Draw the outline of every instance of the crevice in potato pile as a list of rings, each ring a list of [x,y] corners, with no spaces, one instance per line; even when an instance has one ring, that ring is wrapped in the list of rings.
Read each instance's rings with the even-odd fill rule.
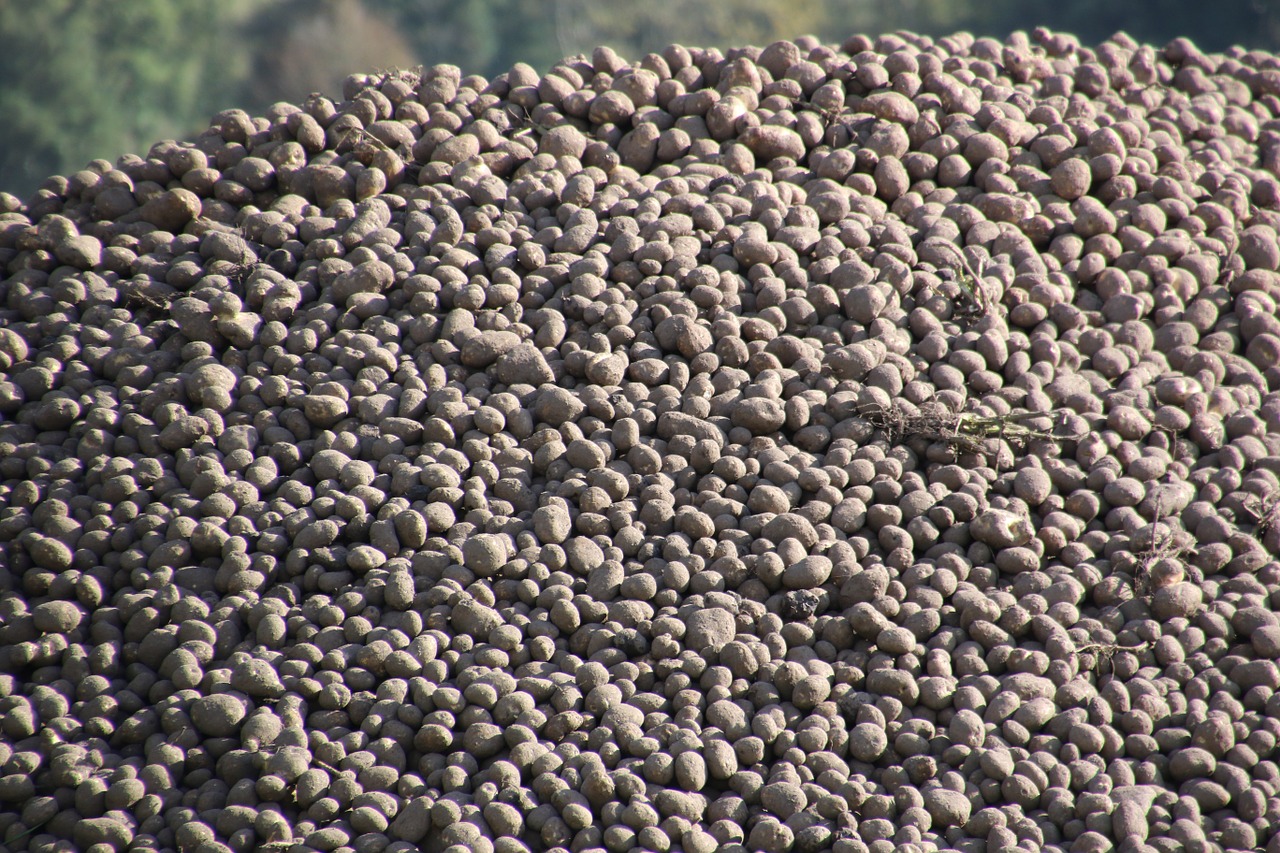
[[[339,101],[318,95],[258,117],[227,110],[200,137],[48,180],[30,200],[0,196],[0,841],[10,851],[685,851],[876,851],[1279,851],[1280,525],[1280,58],[1260,51],[1203,54],[1186,38],[1155,48],[1119,35],[1095,48],[1042,30],[1004,40],[900,35],[722,50],[681,47],[627,60],[605,47],[539,74],[523,64],[490,81],[446,66],[350,76]]]

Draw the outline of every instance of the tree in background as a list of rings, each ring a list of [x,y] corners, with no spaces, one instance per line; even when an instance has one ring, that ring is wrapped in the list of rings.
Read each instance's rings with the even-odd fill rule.
[[[712,3],[689,0],[659,3],[600,4],[589,0],[557,0],[553,5],[557,35],[563,54],[590,53],[597,45],[609,45],[625,56],[638,57],[673,43],[702,46],[762,45],[777,40],[782,33],[791,36],[817,32],[823,24],[825,10],[823,0],[741,0],[731,3]]]
[[[251,49],[252,71],[242,88],[247,103],[257,109],[281,101],[297,103],[316,91],[335,98],[340,95],[342,81],[348,74],[418,65],[417,52],[393,21],[357,0],[275,0],[265,3],[258,0],[259,10],[245,30]]]
[[[114,158],[129,151],[145,150],[158,139],[189,133],[199,119],[236,104],[235,99],[248,70],[247,53],[228,49],[235,25],[253,11],[255,0],[226,0],[215,5],[199,0],[130,0],[121,4],[85,0],[42,0],[38,3],[0,0],[0,78],[5,80],[0,97],[0,187],[29,193],[44,176],[78,170],[95,157]]]
[[[384,0],[362,0],[370,13],[390,17],[413,47],[421,65],[454,64],[464,69],[464,73],[492,76],[505,72],[516,62],[524,62],[545,70],[565,55],[557,43],[554,19],[549,10],[552,3],[531,3],[520,0]]]
[[[1162,45],[1179,36],[1189,37],[1204,49],[1220,51],[1234,44],[1280,51],[1280,4],[1274,0],[1223,0],[1213,4],[1182,0],[1070,0],[896,0],[890,4],[875,0],[825,0],[825,24],[820,34],[837,40],[852,32],[878,33],[904,29],[938,36],[962,30],[1000,38],[1015,30],[1030,30],[1040,26],[1076,35],[1084,45],[1095,44],[1123,30],[1140,42]]]
[[[0,0],[0,185],[0,189],[28,196],[47,175],[74,172],[92,159],[146,151],[156,140],[194,137],[216,111],[235,106],[259,115],[278,100],[297,102],[314,90],[338,98],[345,75],[450,62],[467,72],[495,76],[521,61],[545,70],[561,58],[606,44],[635,59],[672,43],[726,47],[812,34],[838,42],[854,32],[873,34],[903,29],[937,35],[963,30],[996,37],[1041,25],[1078,35],[1085,44],[1094,44],[1123,29],[1139,41],[1162,44],[1179,35],[1191,36],[1203,49],[1222,50],[1232,44],[1280,50],[1280,0],[1127,0],[757,0],[337,0]]]
[[[1221,50],[1233,44],[1280,51],[1280,5],[1272,0],[1225,0],[1215,3],[1192,3],[1181,0],[1131,0],[1122,4],[1109,0],[1084,0],[1064,4],[1058,0],[1033,0],[1028,6],[1035,19],[1052,28],[1076,34],[1086,43],[1098,42],[1121,29],[1140,42],[1163,44],[1179,36],[1189,37],[1204,49]]]

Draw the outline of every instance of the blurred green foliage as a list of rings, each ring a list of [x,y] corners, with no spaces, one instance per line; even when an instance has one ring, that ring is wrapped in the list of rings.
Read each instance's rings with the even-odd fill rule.
[[[1204,49],[1221,50],[1234,44],[1280,51],[1280,0],[1127,0],[767,0],[307,0],[0,0],[0,189],[26,196],[48,175],[72,173],[96,157],[113,159],[126,152],[145,152],[156,140],[194,135],[216,111],[236,106],[258,115],[275,101],[298,101],[314,90],[336,97],[346,73],[452,63],[468,72],[494,76],[523,61],[543,70],[561,58],[607,43],[626,56],[638,56],[670,44],[733,46],[811,34],[838,42],[853,33],[877,33],[905,29],[937,35],[962,30],[997,36],[1042,25],[1074,33],[1089,45],[1122,30],[1139,40],[1160,45],[1177,36],[1189,36]]]
[[[234,43],[236,30],[255,12],[255,0],[232,0],[218,4],[145,0],[100,3],[89,0],[0,0],[0,79],[7,81],[0,88],[0,186],[11,191],[30,191],[42,176],[79,168],[95,157],[111,157],[143,147],[162,137],[189,133],[202,113],[207,115],[236,91],[232,80],[243,79],[248,69],[248,53]]]

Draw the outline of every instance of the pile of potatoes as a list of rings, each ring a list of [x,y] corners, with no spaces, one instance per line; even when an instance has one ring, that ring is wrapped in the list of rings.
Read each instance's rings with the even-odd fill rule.
[[[1280,57],[1257,50],[1204,54],[1185,38],[1158,49],[1119,35],[1094,48],[1040,29],[1005,39],[890,35],[825,45],[811,38],[729,50],[679,47],[627,60],[605,47],[540,73],[522,64],[491,80],[447,66],[347,78],[341,99],[220,113],[199,137],[49,179],[27,200],[0,193],[0,840],[9,851],[606,851],[815,853],[1280,851],[1280,561]]]

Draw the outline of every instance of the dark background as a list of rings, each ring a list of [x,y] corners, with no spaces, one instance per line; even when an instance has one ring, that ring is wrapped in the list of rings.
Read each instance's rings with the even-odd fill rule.
[[[607,44],[634,58],[669,44],[733,46],[813,34],[837,43],[855,32],[874,34],[905,29],[937,35],[963,30],[997,37],[1043,25],[1077,35],[1086,44],[1095,44],[1122,30],[1141,41],[1161,46],[1177,36],[1188,36],[1204,50],[1220,51],[1234,45],[1280,51],[1280,0],[889,0],[406,0],[0,0],[0,189],[25,198],[49,175],[74,173],[92,159],[146,152],[156,140],[194,136],[216,111],[236,106],[258,116],[275,101],[297,102],[314,90],[339,100],[345,75],[444,63],[458,64],[465,74],[497,75],[521,61],[543,70],[561,58]]]

